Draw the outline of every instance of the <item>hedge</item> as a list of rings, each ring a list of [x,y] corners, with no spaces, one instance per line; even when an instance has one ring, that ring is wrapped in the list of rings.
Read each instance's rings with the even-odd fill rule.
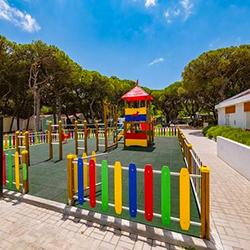
[[[227,126],[221,126],[217,125],[219,126],[213,126],[205,127],[203,130],[203,134],[209,138],[212,139],[213,137],[216,141],[217,136],[222,136],[226,138],[230,139],[243,144],[250,146],[250,132],[239,128],[235,128]]]

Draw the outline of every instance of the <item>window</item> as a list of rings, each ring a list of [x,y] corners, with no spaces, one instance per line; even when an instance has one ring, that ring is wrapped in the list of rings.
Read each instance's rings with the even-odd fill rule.
[[[250,112],[250,102],[245,102],[244,105],[244,112]]]
[[[235,113],[235,105],[230,106],[226,107],[225,108],[225,112],[226,114]]]

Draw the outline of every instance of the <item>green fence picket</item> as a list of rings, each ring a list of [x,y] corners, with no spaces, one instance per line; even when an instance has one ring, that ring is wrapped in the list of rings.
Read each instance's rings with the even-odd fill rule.
[[[13,186],[13,180],[12,165],[12,155],[10,151],[7,156],[7,169],[8,177],[7,175],[8,181],[8,185],[7,185],[9,190],[12,190]]]
[[[8,144],[9,148],[12,148],[12,138],[10,134],[8,138],[9,142],[9,146]]]
[[[171,184],[170,171],[169,167],[165,166],[163,166],[161,172],[161,205],[162,223],[164,226],[169,225],[171,220]]]
[[[101,171],[102,187],[102,210],[106,212],[108,211],[108,165],[107,160],[103,160],[102,162]]]

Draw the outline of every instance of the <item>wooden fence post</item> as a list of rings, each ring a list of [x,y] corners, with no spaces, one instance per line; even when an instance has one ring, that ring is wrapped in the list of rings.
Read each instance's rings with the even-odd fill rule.
[[[29,192],[29,174],[28,157],[28,152],[27,150],[23,150],[21,153],[22,157],[22,161],[23,173],[23,190],[25,194]]]
[[[75,121],[74,128],[74,133],[75,147],[75,153],[78,157],[78,123],[79,122]]]
[[[87,155],[88,153],[88,143],[87,145],[88,137],[88,131],[87,122],[88,121],[84,120],[84,151]]]
[[[96,119],[95,124],[95,129],[96,143],[96,151],[99,151],[99,129],[98,122]]]
[[[186,145],[187,149],[187,160],[188,168],[190,175],[193,171],[192,160],[192,155],[191,153],[192,149],[192,145],[190,144],[188,144]]]
[[[201,237],[209,240],[210,238],[210,194],[210,190],[209,179],[210,171],[208,167],[204,166],[202,166],[201,169]]]
[[[24,134],[25,149],[26,151],[27,149],[28,155],[28,162],[27,163],[29,167],[30,165],[30,156],[29,141],[29,133],[27,130]]]
[[[53,152],[52,137],[52,123],[53,122],[49,121],[48,128],[48,136],[49,150],[49,159],[53,159]]]
[[[58,124],[59,141],[59,160],[62,160],[63,158],[63,151],[62,136],[62,121],[59,121]]]

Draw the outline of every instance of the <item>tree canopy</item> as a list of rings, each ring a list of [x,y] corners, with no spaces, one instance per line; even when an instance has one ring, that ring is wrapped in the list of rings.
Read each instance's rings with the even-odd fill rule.
[[[83,114],[86,120],[100,119],[102,117],[103,103],[108,102],[118,105],[121,114],[123,106],[121,96],[137,84],[131,80],[122,80],[115,76],[108,77],[100,74],[99,72],[87,70],[75,62],[64,52],[55,46],[48,45],[41,41],[35,41],[29,44],[18,44],[0,36],[0,111],[4,115],[16,117],[18,122],[20,118],[26,119],[34,114],[36,118],[36,128],[39,129],[39,122],[40,112],[48,112],[59,118],[63,113],[67,116],[71,114],[75,115],[79,112]],[[152,90],[148,88],[143,88],[154,97],[152,112],[156,115],[163,116],[166,122],[173,121],[179,117],[184,116],[194,118],[197,113],[213,114],[214,122],[217,118],[214,106],[223,100],[249,88],[250,88],[250,45],[242,45],[238,47],[221,48],[217,50],[205,52],[189,63],[184,69],[181,80],[171,84],[161,90]]]

